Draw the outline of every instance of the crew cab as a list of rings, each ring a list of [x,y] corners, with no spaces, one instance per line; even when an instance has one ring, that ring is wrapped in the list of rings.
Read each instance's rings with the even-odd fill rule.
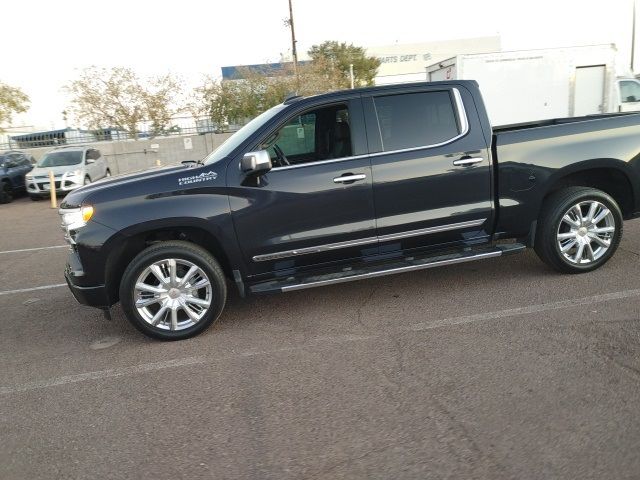
[[[640,115],[623,113],[554,120],[491,128],[476,81],[467,80],[374,87],[289,99],[256,117],[202,161],[108,180],[72,191],[59,209],[70,250],[65,276],[77,301],[106,310],[119,301],[130,321],[143,333],[161,339],[177,340],[200,333],[219,317],[225,304],[228,282],[242,295],[284,292],[501,256],[533,247],[543,261],[563,273],[582,273],[601,267],[614,253],[622,236],[623,220],[637,216],[640,208]]]

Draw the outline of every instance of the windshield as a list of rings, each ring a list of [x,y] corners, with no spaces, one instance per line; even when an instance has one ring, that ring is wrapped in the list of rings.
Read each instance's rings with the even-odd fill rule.
[[[223,144],[207,156],[203,163],[207,165],[216,162],[228,156],[235,149],[240,145],[263,124],[271,119],[287,106],[280,104],[264,112],[252,120],[226,140]]]
[[[636,102],[640,101],[640,83],[633,80],[627,81],[621,81],[620,84],[621,97],[623,103],[629,103]]]
[[[48,167],[67,166],[79,164],[82,160],[83,151],[57,151],[55,152],[51,152],[45,155],[40,161],[37,166],[40,167]]]

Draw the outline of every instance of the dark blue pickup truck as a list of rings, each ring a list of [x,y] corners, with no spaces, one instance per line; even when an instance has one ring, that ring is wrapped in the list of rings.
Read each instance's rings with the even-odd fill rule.
[[[623,221],[640,213],[640,114],[615,114],[555,120],[493,128],[490,124],[476,81],[451,81],[366,88],[288,100],[257,117],[201,162],[112,179],[70,192],[60,210],[70,249],[65,275],[72,292],[80,302],[107,310],[119,300],[130,321],[143,333],[161,339],[181,339],[200,333],[219,316],[225,304],[228,281],[243,295],[289,291],[500,256],[533,247],[544,262],[564,273],[584,273],[602,266],[614,253],[622,236]]]
[[[16,194],[25,191],[25,175],[33,169],[33,157],[23,152],[22,151],[8,151],[0,152],[0,203],[7,203],[11,202]]]

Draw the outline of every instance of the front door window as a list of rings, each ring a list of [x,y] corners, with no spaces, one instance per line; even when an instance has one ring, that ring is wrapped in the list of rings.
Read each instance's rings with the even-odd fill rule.
[[[267,150],[275,167],[283,167],[352,156],[351,130],[348,107],[344,104],[339,104],[308,111],[296,116],[272,135],[260,147]]]

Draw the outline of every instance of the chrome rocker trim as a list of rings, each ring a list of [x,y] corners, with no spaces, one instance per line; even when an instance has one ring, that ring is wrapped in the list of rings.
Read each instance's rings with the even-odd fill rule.
[[[474,220],[414,230],[404,232],[373,237],[368,237],[358,240],[333,243],[329,244],[290,250],[268,254],[257,255],[252,257],[253,261],[258,262],[274,260],[296,256],[317,253],[339,249],[375,243],[380,243],[388,241],[436,233],[482,225],[487,219],[479,219]]]

